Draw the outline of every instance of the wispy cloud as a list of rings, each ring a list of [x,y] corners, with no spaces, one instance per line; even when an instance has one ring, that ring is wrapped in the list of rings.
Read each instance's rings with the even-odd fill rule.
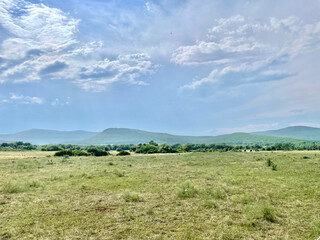
[[[14,93],[10,93],[10,97],[2,99],[1,102],[4,103],[11,103],[28,104],[43,104],[44,102],[43,98],[33,96],[29,96],[19,95]]]
[[[69,105],[70,103],[70,99],[72,98],[68,97],[67,100],[61,100],[60,98],[56,98],[52,101],[51,102],[51,106],[62,106]]]
[[[228,18],[217,19],[215,24],[209,31],[207,35],[207,39],[200,41],[193,45],[182,46],[175,50],[171,58],[172,62],[180,65],[189,66],[195,66],[204,65],[213,68],[210,74],[206,77],[183,86],[183,88],[194,89],[208,83],[217,83],[237,79],[233,84],[267,81],[283,79],[293,75],[294,73],[285,71],[280,67],[284,64],[287,63],[297,56],[320,48],[320,21],[312,24],[307,24],[295,17],[290,17],[282,19],[271,18],[266,21],[259,21],[252,18],[248,18],[239,15]]]

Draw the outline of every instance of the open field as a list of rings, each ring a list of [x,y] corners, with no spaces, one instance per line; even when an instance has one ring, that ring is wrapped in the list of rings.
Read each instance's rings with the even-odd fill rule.
[[[159,239],[317,239],[320,235],[320,152],[293,152],[201,153],[158,155],[146,155],[94,157],[49,157],[49,152],[0,152],[0,239]],[[267,164],[268,160],[277,165],[273,170]]]

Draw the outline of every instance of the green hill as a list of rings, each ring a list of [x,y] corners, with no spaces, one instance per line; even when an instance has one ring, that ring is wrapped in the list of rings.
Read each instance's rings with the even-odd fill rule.
[[[298,144],[310,141],[320,141],[320,129],[316,128],[302,127],[290,127],[288,128],[272,131],[252,133],[236,133],[217,136],[182,136],[163,133],[151,132],[133,129],[123,128],[109,128],[100,133],[83,131],[58,131],[52,130],[34,129],[13,134],[4,134],[0,135],[0,142],[6,142],[21,141],[39,145],[48,144],[56,144],[60,143],[69,144],[93,145],[102,144],[130,144],[147,143],[152,140],[158,143],[164,143],[173,144],[178,143],[182,144],[189,143],[207,143],[223,143],[235,145],[251,145],[255,144],[264,145],[272,145],[278,143],[291,143]]]
[[[296,139],[284,138],[265,136],[256,135],[247,133],[236,133],[224,135],[216,136],[182,136],[174,135],[163,133],[149,132],[140,130],[123,128],[109,128],[98,134],[86,140],[78,142],[81,144],[87,145],[102,144],[130,144],[147,143],[152,140],[158,143],[166,143],[170,144],[179,143],[183,144],[188,143],[223,143],[237,145],[253,144],[270,145],[277,143],[300,143],[301,141]]]
[[[79,130],[77,131],[60,131],[52,130],[36,129],[32,129],[30,130],[29,130],[13,134],[4,134],[0,135],[0,138],[1,142],[9,142],[18,141],[29,142],[33,144],[39,144],[37,145],[47,144],[70,143],[78,141],[89,138],[97,134],[96,132],[91,132]]]
[[[278,137],[283,137],[299,139],[304,140],[316,141],[320,141],[320,128],[309,127],[303,126],[292,126],[294,127],[289,127],[277,130],[273,130],[261,132],[256,132],[251,134],[258,135],[260,135]]]

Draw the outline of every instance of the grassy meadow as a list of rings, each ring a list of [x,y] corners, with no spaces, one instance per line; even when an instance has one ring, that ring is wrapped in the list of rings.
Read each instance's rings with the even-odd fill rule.
[[[144,155],[93,157],[52,157],[53,153],[30,151],[28,152],[0,152],[0,239],[187,239],[317,239],[320,235],[320,152],[228,152]]]

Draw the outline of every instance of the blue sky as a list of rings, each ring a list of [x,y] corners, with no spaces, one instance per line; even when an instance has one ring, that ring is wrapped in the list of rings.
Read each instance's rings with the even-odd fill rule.
[[[320,126],[320,78],[320,0],[305,1],[291,0],[276,1],[264,0],[220,0],[158,1],[50,0],[1,0],[0,5],[0,133],[11,133],[33,128],[100,131],[110,127],[123,127],[188,135],[214,135],[242,131],[247,132],[274,129],[294,125]]]

